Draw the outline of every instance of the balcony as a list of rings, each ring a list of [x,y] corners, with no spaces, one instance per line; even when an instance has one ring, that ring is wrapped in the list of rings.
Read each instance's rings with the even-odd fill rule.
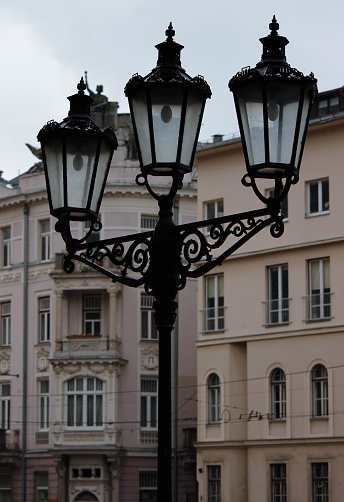
[[[19,430],[10,430],[0,429],[0,473],[2,470],[2,468],[18,468],[20,464],[21,458],[21,453],[19,449]]]
[[[289,312],[290,306],[290,302],[293,298],[283,298],[279,299],[266,300],[262,302],[264,307],[264,318],[263,325],[267,327],[272,326],[289,324],[290,320]]]
[[[92,357],[100,355],[104,355],[108,352],[109,348],[109,339],[107,335],[96,336],[86,335],[71,335],[68,337],[62,339],[62,353],[64,356],[75,357]],[[116,340],[116,345],[120,344]]]
[[[329,291],[328,292],[312,294],[304,297],[305,303],[305,322],[327,321],[332,319],[331,312],[331,296],[334,294]]]

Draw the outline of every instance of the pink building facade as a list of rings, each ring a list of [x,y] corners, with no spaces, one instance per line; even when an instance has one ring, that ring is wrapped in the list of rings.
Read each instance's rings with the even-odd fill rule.
[[[310,502],[329,502],[341,499],[343,495],[344,443],[343,387],[344,367],[343,252],[344,248],[343,197],[344,182],[343,171],[344,94],[342,88],[320,94],[314,105],[298,184],[291,187],[287,202],[283,208],[285,231],[281,238],[275,240],[267,229],[257,235],[209,275],[199,281],[199,298],[200,324],[197,346],[198,402],[197,472],[200,501],[271,502],[305,501]],[[202,218],[257,209],[261,205],[251,189],[241,185],[240,180],[246,170],[239,137],[226,140],[216,137],[214,143],[200,146],[196,160],[198,171],[198,217]],[[262,188],[267,195],[273,188],[267,181]]]
[[[63,271],[64,242],[54,228],[56,220],[50,218],[43,170],[40,162],[9,185],[0,179],[0,302],[1,324],[0,364],[0,500],[5,502],[34,501],[95,501],[110,502],[156,500],[157,393],[158,387],[158,343],[152,311],[152,298],[141,289],[132,289],[113,283],[107,278],[82,265],[70,276]],[[154,200],[134,180],[139,171],[128,115],[117,115],[117,105],[104,100],[104,112],[93,115],[101,126],[111,124],[115,126],[119,141],[119,147],[113,159],[100,213],[103,226],[98,238],[106,238],[153,229],[157,219],[157,208]],[[196,295],[197,281],[190,281],[185,291],[181,292],[178,319],[179,353],[178,400],[178,470],[180,501],[196,499],[195,454],[194,450],[196,405],[195,399],[196,371],[195,341],[197,336]],[[178,219],[181,224],[194,220],[196,212],[196,185],[190,176],[185,182],[179,198]],[[73,223],[73,232],[80,237],[87,231],[83,223]],[[168,190],[166,179],[154,180],[161,193]]]

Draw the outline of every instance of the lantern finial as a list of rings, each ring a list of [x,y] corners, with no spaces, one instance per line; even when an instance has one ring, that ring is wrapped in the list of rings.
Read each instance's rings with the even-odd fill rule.
[[[287,64],[285,53],[285,47],[289,42],[287,38],[278,34],[279,24],[276,19],[275,14],[269,26],[271,33],[267,36],[260,39],[260,41],[263,45],[263,52],[261,60],[257,65],[257,67],[261,66],[265,66],[271,62],[277,62],[283,65]]]
[[[169,42],[173,42],[173,38],[175,35],[175,29],[174,31],[172,23],[171,21],[168,27],[168,28],[165,33],[167,37],[166,41]]]
[[[269,28],[271,31],[270,35],[278,35],[279,25],[275,16],[276,15],[274,15],[272,20],[270,24],[269,23]]]
[[[83,77],[81,77],[80,81],[77,86],[78,92],[79,90],[78,94],[82,94],[83,95],[86,88],[86,85],[84,81]]]

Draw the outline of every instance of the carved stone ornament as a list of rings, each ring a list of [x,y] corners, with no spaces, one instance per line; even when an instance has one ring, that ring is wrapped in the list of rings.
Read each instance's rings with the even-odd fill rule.
[[[145,347],[141,348],[141,370],[148,370],[153,371],[158,369],[158,358],[159,354],[157,346],[147,346],[149,347]]]
[[[48,349],[42,347],[37,350],[36,355],[36,368],[37,372],[43,372],[48,370],[49,366],[49,356],[50,354]]]
[[[0,352],[0,374],[4,375],[5,374],[9,373],[11,368],[11,356],[9,351],[6,351],[4,350]]]

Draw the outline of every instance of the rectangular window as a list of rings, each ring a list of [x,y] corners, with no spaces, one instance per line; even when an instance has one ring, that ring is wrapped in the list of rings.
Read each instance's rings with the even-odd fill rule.
[[[40,222],[40,226],[41,246],[41,261],[46,261],[50,260],[51,256],[50,249],[50,220],[47,220]]]
[[[314,216],[328,213],[330,208],[329,203],[329,179],[318,181],[308,183],[308,215]]]
[[[3,253],[3,258],[2,256],[3,262],[3,267],[9,267],[11,264],[11,229],[9,226],[8,228],[4,228],[2,231]]]
[[[289,322],[289,308],[288,275],[288,265],[279,265],[277,266],[272,266],[268,268],[269,287],[268,314],[268,324],[281,324]]]
[[[39,382],[39,411],[40,429],[49,429],[49,380],[43,380]]]
[[[205,203],[205,219],[209,220],[210,219],[214,219],[220,217],[224,215],[224,206],[223,199],[221,199],[214,201]],[[207,226],[206,233],[209,234],[210,232],[211,226]]]
[[[154,230],[155,227],[158,221],[158,216],[146,215],[141,215],[141,231],[145,231]]]
[[[270,464],[271,480],[271,502],[287,502],[287,495],[286,472],[286,464]]]
[[[11,502],[12,499],[11,494],[11,476],[10,472],[7,474],[0,474],[0,502]]]
[[[39,298],[39,331],[40,329],[39,340],[41,342],[45,342],[50,341],[50,297],[45,297],[43,298]]]
[[[1,428],[4,429],[10,429],[10,384],[5,384],[5,383],[0,385],[0,393],[1,415]]]
[[[320,259],[318,260],[313,260],[309,261],[309,320],[314,320],[327,319],[331,317],[331,302],[330,279],[330,263],[329,259]]]
[[[219,331],[224,329],[224,279],[223,275],[215,275],[206,277],[206,298],[205,321],[205,325],[206,331]]]
[[[153,471],[147,472],[139,472],[139,478],[140,494],[139,501],[142,502],[157,502],[157,473]]]
[[[84,334],[101,335],[101,295],[87,295],[83,297],[84,317]]]
[[[141,294],[141,339],[151,339],[158,340],[158,334],[156,326],[152,308],[154,297],[150,295]]]
[[[140,423],[142,428],[147,428],[156,429],[158,425],[157,414],[157,399],[158,383],[157,379],[149,379],[141,378],[141,419]]]
[[[11,302],[5,302],[1,303],[1,344],[4,345],[11,345]]]
[[[46,472],[42,472],[40,473],[35,473],[36,495],[36,502],[48,502],[48,473]]]
[[[329,490],[328,467],[328,462],[320,462],[318,463],[312,463],[312,502],[329,502]]]
[[[103,402],[104,386],[103,381],[97,378],[90,377],[85,378],[78,377],[73,379],[68,380],[66,389],[67,397],[67,425],[73,427],[99,427],[103,425]]]
[[[208,502],[221,502],[221,466],[217,465],[208,465],[207,469],[208,479]]]

